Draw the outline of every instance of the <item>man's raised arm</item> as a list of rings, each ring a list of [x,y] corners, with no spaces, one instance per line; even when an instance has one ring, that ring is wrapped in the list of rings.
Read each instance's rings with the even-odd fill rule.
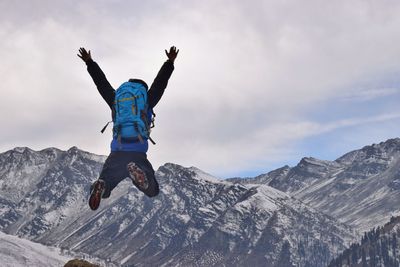
[[[79,57],[86,63],[87,67],[87,69],[93,80],[99,92],[103,98],[112,109],[115,93],[115,91],[111,85],[108,81],[105,75],[101,69],[96,62],[93,61],[90,50],[88,51],[87,52],[85,48],[80,48],[79,51],[78,57]]]
[[[175,46],[172,46],[169,51],[165,50],[168,59],[163,65],[158,73],[149,90],[148,95],[148,99],[150,108],[153,108],[158,103],[162,96],[168,83],[168,81],[174,69],[174,62],[178,54],[179,50],[177,50]]]

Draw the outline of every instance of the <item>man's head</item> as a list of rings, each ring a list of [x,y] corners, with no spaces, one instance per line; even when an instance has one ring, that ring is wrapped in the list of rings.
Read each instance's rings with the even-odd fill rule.
[[[148,90],[148,86],[143,80],[137,79],[131,79],[133,78],[129,79],[129,82],[138,83],[143,85],[146,89],[147,90]]]

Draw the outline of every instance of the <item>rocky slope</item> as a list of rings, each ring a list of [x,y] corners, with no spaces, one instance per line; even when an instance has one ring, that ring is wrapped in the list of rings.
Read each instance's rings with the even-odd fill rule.
[[[0,226],[2,231],[27,238],[41,243],[87,253],[125,265],[146,266],[150,265],[165,266],[240,266],[252,264],[258,266],[319,266],[327,264],[332,257],[340,252],[352,241],[357,234],[350,228],[323,214],[285,193],[266,185],[238,184],[217,179],[195,168],[186,168],[173,164],[167,164],[159,168],[156,174],[161,186],[161,194],[155,198],[149,199],[136,190],[128,179],[122,182],[113,192],[110,198],[102,202],[100,208],[95,212],[90,211],[87,205],[89,185],[97,176],[105,158],[74,148],[64,151],[52,148],[34,152],[28,148],[19,148],[0,154]]]
[[[383,224],[394,215],[400,214],[400,206],[398,205],[400,197],[400,137],[377,144],[372,145],[350,152],[334,161],[327,161],[310,158],[303,158],[298,165],[292,168],[287,166],[267,174],[250,179],[241,180],[235,179],[234,181],[246,184],[265,184],[284,191],[320,211],[337,218],[342,222],[352,226],[363,232]]]

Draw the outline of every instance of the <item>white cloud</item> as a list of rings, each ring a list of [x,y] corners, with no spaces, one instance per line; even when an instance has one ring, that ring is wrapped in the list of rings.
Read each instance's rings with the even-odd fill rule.
[[[58,146],[64,148],[75,145],[93,152],[107,154],[110,134],[101,135],[97,133],[109,118],[109,109],[99,96],[83,64],[75,55],[80,45],[89,48],[114,87],[131,77],[143,78],[150,84],[165,58],[164,49],[175,44],[180,50],[175,69],[166,92],[157,109],[157,126],[153,132],[158,145],[151,148],[150,156],[156,166],[168,161],[197,166],[214,173],[223,174],[231,170],[258,168],[265,158],[284,159],[292,150],[292,143],[316,133],[323,134],[337,128],[337,124],[353,125],[347,118],[332,116],[334,124],[317,124],[307,115],[317,111],[318,103],[336,98],[370,100],[399,94],[397,89],[361,89],[348,92],[350,87],[359,84],[385,82],[385,74],[400,71],[398,59],[400,50],[394,44],[400,41],[399,17],[400,3],[389,1],[335,1],[328,4],[318,1],[298,2],[254,1],[250,3],[238,1],[175,1],[170,3],[163,1],[130,2],[122,1],[57,1],[33,1],[23,5],[9,1],[0,4],[6,15],[0,21],[0,37],[4,40],[0,45],[0,70],[3,80],[0,97],[7,100],[1,108],[1,112],[11,114],[0,119],[3,127],[9,129],[0,143],[0,148],[7,149],[14,146],[27,145],[34,147]],[[367,118],[365,123],[375,123]],[[35,6],[36,13],[29,12]],[[18,106],[13,100],[18,98]]]
[[[375,88],[371,89],[361,89],[350,91],[349,93],[345,93],[341,98],[345,101],[370,101],[379,98],[390,96],[395,96],[400,94],[400,89],[398,88]]]
[[[292,121],[263,125],[255,131],[248,131],[247,133],[232,139],[228,136],[224,141],[217,140],[209,135],[199,131],[199,134],[185,138],[177,131],[175,138],[180,140],[179,147],[173,142],[164,142],[164,137],[156,149],[159,156],[167,158],[169,157],[176,161],[189,166],[193,165],[214,170],[219,174],[221,169],[226,169],[224,175],[234,175],[244,170],[248,171],[255,168],[265,171],[266,166],[276,166],[278,162],[287,162],[293,160],[292,154],[296,154],[295,160],[300,160],[301,157],[309,155],[300,155],[292,149],[299,140],[316,137],[320,135],[327,134],[340,130],[364,125],[374,128],[373,126],[387,121],[400,120],[400,112],[397,113],[380,114],[369,117],[356,117],[320,123],[313,121],[301,120],[303,121]],[[167,138],[173,139],[175,137],[171,136]],[[208,140],[202,139],[206,137],[210,138]],[[335,158],[341,156],[335,154]]]

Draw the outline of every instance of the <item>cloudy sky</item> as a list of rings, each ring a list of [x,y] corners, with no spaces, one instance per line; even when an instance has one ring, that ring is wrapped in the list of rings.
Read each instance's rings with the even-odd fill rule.
[[[180,50],[173,74],[164,96],[156,108],[156,127],[152,134],[158,145],[150,147],[149,157],[155,168],[167,162],[196,167],[220,177],[251,176],[269,171],[287,164],[293,166],[305,155],[331,161],[351,150],[399,136],[400,128],[400,2],[383,0],[341,1],[298,0],[276,1],[169,1],[165,0],[141,1],[100,0],[96,1],[0,0],[0,24],[1,126],[0,152],[19,146],[28,146],[37,150],[49,147],[65,149],[75,146],[94,153],[108,155],[111,136],[110,128],[102,135],[99,131],[110,118],[109,109],[98,93],[83,63],[76,55],[80,46],[91,50],[93,59],[98,62],[114,87],[130,78],[141,78],[150,85],[166,57],[163,50],[175,44]]]

